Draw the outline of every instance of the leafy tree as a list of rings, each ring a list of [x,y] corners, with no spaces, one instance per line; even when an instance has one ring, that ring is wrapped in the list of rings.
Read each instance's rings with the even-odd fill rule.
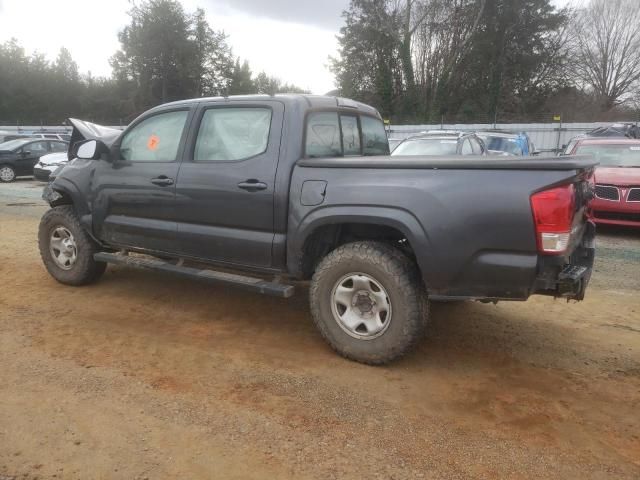
[[[398,12],[394,10],[391,0],[352,0],[348,10],[343,13],[345,24],[341,29],[338,38],[340,50],[340,57],[331,59],[331,68],[334,73],[342,95],[360,100],[377,106],[385,116],[397,116],[395,101],[405,92],[399,56],[399,41],[398,34],[400,27]]]
[[[252,73],[249,64],[246,60],[241,64],[239,59],[237,57],[233,70],[228,93],[231,95],[243,95],[256,93],[256,88],[252,78]]]
[[[189,80],[194,77],[189,68],[193,64],[191,57],[195,48],[190,39],[190,21],[179,2],[172,0],[151,0],[134,6],[130,12],[131,22],[117,35],[122,47],[112,58],[111,63],[116,79],[133,87],[132,106],[141,110],[157,104],[192,96],[194,87]]]
[[[591,0],[587,7],[578,11],[572,24],[574,39],[571,50],[572,56],[575,60],[572,66],[575,82],[587,91],[592,93],[604,112],[632,98],[634,92],[640,92],[640,5],[637,0]]]
[[[332,67],[342,94],[371,103],[396,121],[433,121],[444,113],[493,114],[499,107],[516,111],[536,107],[545,96],[563,85],[559,73],[564,62],[563,47],[567,35],[560,35],[568,18],[565,11],[556,11],[548,0],[352,0],[348,10],[344,12],[345,24],[339,37],[340,57],[332,60]]]
[[[284,83],[278,78],[268,76],[265,72],[261,72],[254,80],[255,89],[254,93],[274,95],[280,93],[308,93],[310,92],[294,85]]]
[[[191,37],[193,42],[193,80],[195,84],[195,92],[197,96],[210,96],[221,95],[228,91],[232,80],[234,65],[231,48],[227,43],[227,36],[222,32],[214,31],[207,22],[204,10],[198,9],[192,17]]]

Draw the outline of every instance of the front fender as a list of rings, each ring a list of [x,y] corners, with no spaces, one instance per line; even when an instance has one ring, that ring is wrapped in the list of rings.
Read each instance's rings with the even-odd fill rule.
[[[291,274],[295,276],[301,276],[305,242],[321,226],[353,223],[391,227],[401,232],[409,242],[415,254],[421,272],[426,285],[429,285],[431,257],[434,253],[428,234],[415,217],[408,211],[397,208],[378,206],[341,205],[343,206],[321,206],[308,212],[297,222],[290,217],[288,237],[287,262]],[[294,219],[299,212],[292,212]]]

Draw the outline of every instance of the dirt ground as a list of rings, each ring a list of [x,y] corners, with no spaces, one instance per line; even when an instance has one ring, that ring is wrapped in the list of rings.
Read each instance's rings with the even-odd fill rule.
[[[292,300],[275,299],[151,273],[112,267],[98,284],[81,288],[64,287],[47,275],[36,251],[37,220],[45,209],[39,200],[40,186],[24,181],[0,188],[0,479],[295,479],[523,478],[640,479],[640,232],[607,229],[599,238],[597,266],[586,301],[577,304],[536,297],[525,303],[478,304],[440,304],[433,307],[429,336],[414,354],[388,367],[368,367],[339,358],[326,346],[312,326],[304,290]]]

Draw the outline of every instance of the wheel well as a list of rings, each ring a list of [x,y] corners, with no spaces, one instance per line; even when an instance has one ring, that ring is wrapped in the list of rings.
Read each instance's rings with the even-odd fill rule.
[[[68,193],[64,192],[57,191],[57,193],[61,196],[58,198],[50,202],[50,206],[53,207],[64,205],[69,205],[73,206],[73,201],[71,197]]]
[[[405,235],[398,229],[384,225],[360,223],[346,223],[344,224],[332,224],[319,227],[305,240],[301,262],[302,271],[305,280],[311,277],[321,259],[334,249],[344,244],[356,241],[369,240],[378,241],[389,244],[402,251],[411,258],[415,259],[414,251]]]

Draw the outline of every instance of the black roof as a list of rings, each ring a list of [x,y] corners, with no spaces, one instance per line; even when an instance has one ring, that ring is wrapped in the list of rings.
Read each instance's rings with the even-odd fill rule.
[[[188,105],[201,102],[210,102],[251,101],[269,99],[276,99],[283,102],[286,105],[297,105],[306,109],[337,108],[347,108],[356,110],[362,113],[375,116],[381,119],[380,115],[376,109],[363,103],[341,97],[321,95],[299,94],[277,94],[275,95],[242,95],[223,97],[207,97],[184,100],[173,102],[158,106],[157,108],[163,108],[169,106],[175,106]]]

